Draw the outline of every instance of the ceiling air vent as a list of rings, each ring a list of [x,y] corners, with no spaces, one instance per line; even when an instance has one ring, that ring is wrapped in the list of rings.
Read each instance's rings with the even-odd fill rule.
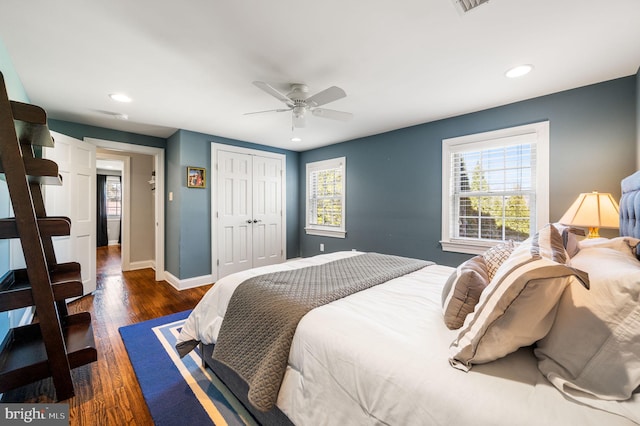
[[[456,5],[465,13],[483,4],[488,2],[490,0],[453,0]]]

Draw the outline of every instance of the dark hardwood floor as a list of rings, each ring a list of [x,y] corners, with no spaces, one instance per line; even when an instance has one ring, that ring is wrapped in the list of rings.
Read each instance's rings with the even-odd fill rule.
[[[75,386],[75,397],[60,402],[69,404],[71,425],[101,426],[106,425],[149,425],[153,424],[119,333],[119,327],[193,308],[211,285],[179,292],[166,282],[156,282],[153,269],[124,272],[120,270],[120,246],[98,247],[97,268],[97,290],[92,294],[69,303],[70,313],[86,311],[91,313],[93,329],[98,353],[98,361],[75,369],[72,373]],[[18,402],[47,403],[55,401],[55,391],[50,378],[5,393],[1,402]]]

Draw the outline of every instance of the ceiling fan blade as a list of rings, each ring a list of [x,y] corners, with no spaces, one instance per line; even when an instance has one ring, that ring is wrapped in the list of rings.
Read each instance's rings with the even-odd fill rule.
[[[294,101],[267,83],[260,81],[254,81],[253,84],[260,89],[274,97],[283,102],[289,106],[293,107]]]
[[[284,108],[282,109],[276,109],[270,110],[258,111],[245,113],[242,115],[248,115],[265,113],[276,112],[284,112],[292,110],[289,108]]]
[[[332,86],[306,99],[307,106],[315,107],[320,106],[339,99],[346,97],[344,90],[336,86]]]
[[[345,121],[350,120],[353,116],[353,114],[348,112],[339,111],[328,109],[318,108],[312,109],[312,114],[315,116],[327,118],[336,120]]]

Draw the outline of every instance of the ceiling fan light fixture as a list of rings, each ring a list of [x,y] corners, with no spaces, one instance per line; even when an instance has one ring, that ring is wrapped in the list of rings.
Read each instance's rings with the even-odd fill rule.
[[[533,66],[529,64],[522,64],[524,65],[519,65],[512,68],[505,72],[505,76],[509,78],[516,78],[521,77],[529,73],[533,70]]]
[[[297,106],[293,108],[293,114],[295,118],[300,118],[304,117],[305,113],[305,107],[303,106]]]

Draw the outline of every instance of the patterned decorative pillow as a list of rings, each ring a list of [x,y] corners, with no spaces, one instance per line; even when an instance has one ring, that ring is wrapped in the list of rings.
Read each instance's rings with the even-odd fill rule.
[[[511,240],[503,242],[489,249],[483,253],[483,255],[486,266],[489,281],[491,281],[498,269],[509,257],[515,248],[515,243]]]
[[[483,256],[475,256],[457,267],[448,280],[443,289],[442,297],[444,317],[444,322],[449,329],[458,329],[463,325],[467,315],[473,311],[480,298],[482,292],[489,283],[485,262]]]
[[[467,371],[475,364],[490,362],[517,350],[521,347],[530,345],[542,338],[549,332],[554,320],[558,301],[568,284],[579,280],[588,288],[588,279],[586,275],[565,265],[567,255],[562,243],[561,235],[555,227],[548,225],[536,234],[519,245],[508,259],[499,268],[490,284],[484,290],[474,311],[466,320],[457,338],[450,346],[450,364],[456,368]]]

